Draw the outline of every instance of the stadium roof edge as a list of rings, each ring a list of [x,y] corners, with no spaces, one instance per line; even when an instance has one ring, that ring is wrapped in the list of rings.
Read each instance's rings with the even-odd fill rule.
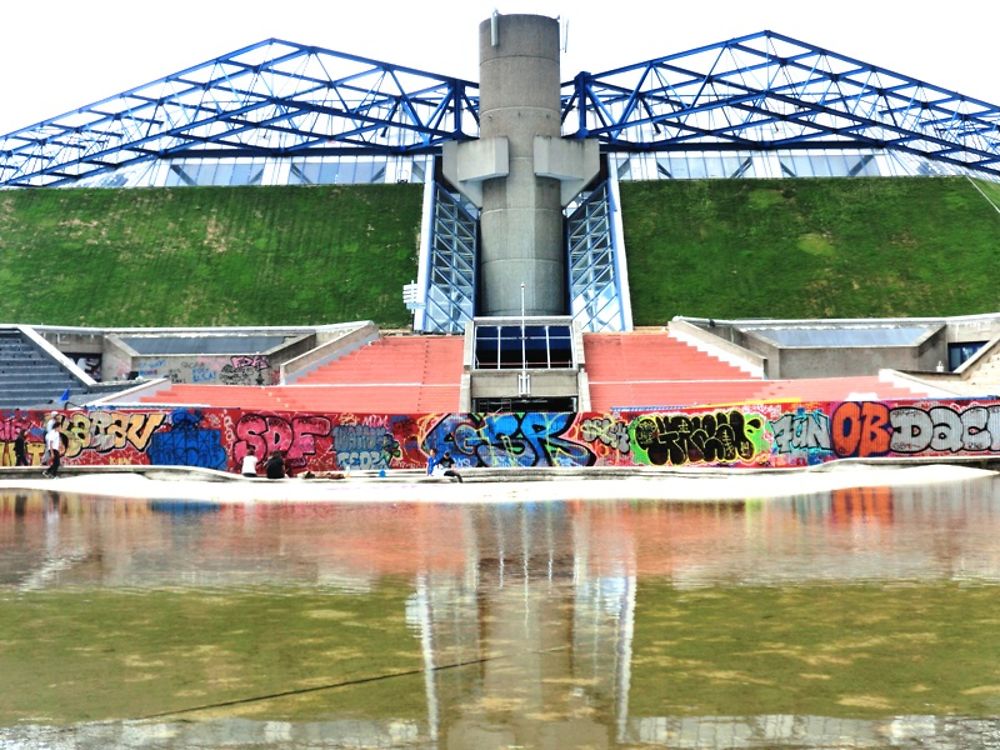
[[[478,82],[272,37],[0,136],[0,187],[61,186],[144,162],[189,158],[325,156],[330,154],[393,155],[436,153],[444,142],[478,136]],[[604,152],[883,149],[914,155],[994,178],[1000,177],[1000,107],[767,29],[595,74],[581,72],[563,84],[563,134],[567,137],[598,139]]]

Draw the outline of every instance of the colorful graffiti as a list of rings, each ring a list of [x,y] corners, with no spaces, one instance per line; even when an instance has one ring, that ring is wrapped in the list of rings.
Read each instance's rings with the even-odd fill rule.
[[[434,448],[440,453],[449,452],[458,466],[521,467],[550,466],[587,466],[596,464],[595,454],[588,446],[572,439],[566,435],[578,415],[570,413],[529,413],[500,414],[448,414],[435,423],[421,442],[427,449]]]
[[[383,470],[425,467],[429,449],[450,453],[458,467],[647,466],[668,468],[697,466],[776,467],[805,466],[844,458],[964,456],[1000,457],[1000,400],[941,401],[916,400],[891,402],[767,403],[727,407],[615,413],[542,413],[383,415],[343,413],[257,412],[229,409],[160,409],[74,410],[65,412],[66,464],[175,464],[235,471],[251,446],[260,455],[282,450],[294,472],[352,469]],[[29,461],[37,466],[43,457],[42,426],[48,414],[37,412],[0,412],[0,465],[14,465],[13,442],[19,430],[27,430]]]
[[[279,376],[278,366],[273,366],[267,355],[256,354],[252,355],[179,355],[148,357],[134,357],[115,374],[123,380],[128,377],[130,367],[141,378],[165,377],[173,382],[202,384],[215,383],[230,385],[272,385],[278,382]]]
[[[759,463],[755,458],[768,452],[763,437],[766,420],[757,413],[732,410],[694,415],[686,414],[649,414],[638,417],[629,426],[631,448],[639,463],[661,466],[667,465],[678,466],[693,464],[708,464]]]

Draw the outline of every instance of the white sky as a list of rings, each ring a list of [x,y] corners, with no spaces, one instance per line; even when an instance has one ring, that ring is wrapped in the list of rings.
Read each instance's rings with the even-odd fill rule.
[[[766,29],[1000,105],[1000,75],[996,74],[996,48],[1000,11],[999,0],[971,0],[953,5],[923,4],[908,0],[744,0],[690,0],[684,3],[661,0],[595,0],[518,2],[474,0],[351,0],[164,0],[48,0],[44,3],[3,3],[0,12],[0,135],[22,128],[271,36],[478,81],[478,24],[496,10],[502,13],[528,12],[560,17],[569,24],[568,50],[562,59],[561,78],[566,81],[582,69],[595,73]]]

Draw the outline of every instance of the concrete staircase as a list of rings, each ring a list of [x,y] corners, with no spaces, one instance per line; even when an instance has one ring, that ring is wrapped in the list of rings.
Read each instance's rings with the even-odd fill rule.
[[[139,399],[150,404],[204,405],[264,411],[288,411],[405,414],[448,412],[459,410],[464,340],[462,336],[396,336],[382,338],[314,369],[291,385],[269,387],[178,384]]]
[[[0,409],[26,408],[43,408],[52,405],[61,406],[60,397],[69,387],[71,401],[75,401],[77,396],[86,392],[86,387],[19,330],[15,328],[0,329]]]

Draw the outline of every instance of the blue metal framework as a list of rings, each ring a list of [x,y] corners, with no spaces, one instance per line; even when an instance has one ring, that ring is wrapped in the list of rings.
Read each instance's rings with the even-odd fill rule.
[[[272,38],[20,130],[0,137],[0,187],[65,185],[144,162],[192,158],[437,154],[442,142],[478,136],[478,87],[477,83]],[[568,137],[600,139],[604,153],[652,152],[865,149],[899,151],[994,177],[1000,176],[1000,107],[769,31],[765,31],[598,74],[581,73],[563,86],[563,134]]]
[[[769,31],[765,31],[594,75],[582,73],[564,87],[563,133],[600,139],[605,152],[708,150],[849,149],[865,148],[899,150],[974,171],[1000,176],[1000,107]]]
[[[432,212],[430,249],[425,287],[418,291],[425,305],[415,319],[414,330],[432,333],[461,334],[475,314],[478,264],[478,217],[471,206],[436,182],[432,187]]]
[[[474,136],[478,131],[473,95],[478,84],[316,47],[269,39],[62,115],[0,137],[0,186],[59,186],[144,161],[188,157],[284,156],[340,154],[406,154],[434,152],[443,141]]]
[[[568,283],[570,292],[570,311],[581,330],[588,332],[625,331],[632,327],[623,303],[622,280],[620,270],[620,249],[612,217],[613,210],[610,186],[606,181],[581,199],[578,206],[566,219]]]

